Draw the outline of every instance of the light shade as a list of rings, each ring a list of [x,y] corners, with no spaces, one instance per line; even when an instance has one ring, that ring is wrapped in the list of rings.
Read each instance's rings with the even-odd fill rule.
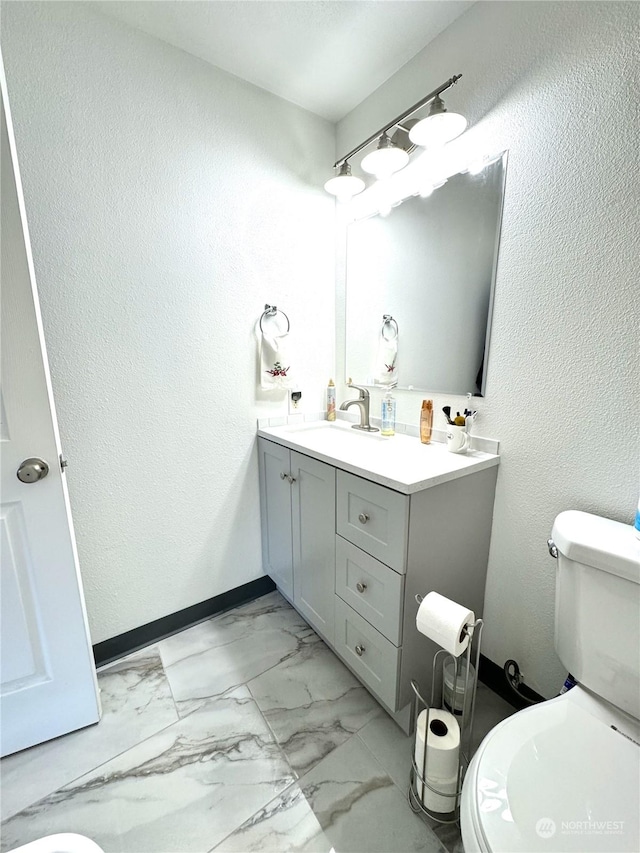
[[[428,116],[415,124],[409,131],[409,138],[413,143],[422,147],[434,147],[443,145],[460,135],[467,128],[467,119],[460,114],[447,112],[442,99],[438,96],[433,100]]]
[[[379,140],[377,149],[364,157],[361,163],[361,167],[365,172],[375,175],[377,179],[388,177],[395,172],[403,168],[409,162],[409,155],[405,150],[396,146],[391,140],[386,133],[383,133]]]
[[[348,201],[355,195],[361,192],[365,188],[365,184],[362,179],[352,175],[350,165],[346,162],[341,164],[338,174],[334,177],[328,180],[324,185],[324,189],[329,193],[337,197],[339,201],[343,202]]]

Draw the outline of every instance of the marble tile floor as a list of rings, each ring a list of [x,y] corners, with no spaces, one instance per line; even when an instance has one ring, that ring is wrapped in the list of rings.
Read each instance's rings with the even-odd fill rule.
[[[189,851],[231,853],[300,851],[390,853],[462,853],[458,828],[427,824],[411,812],[406,799],[412,743],[279,593],[275,592],[157,643],[98,671],[104,717],[97,725],[11,756],[0,762],[1,806],[0,844],[3,852],[53,832],[76,832],[91,837],[108,853],[185,853]],[[475,735],[477,739],[514,709],[483,685],[479,685]]]

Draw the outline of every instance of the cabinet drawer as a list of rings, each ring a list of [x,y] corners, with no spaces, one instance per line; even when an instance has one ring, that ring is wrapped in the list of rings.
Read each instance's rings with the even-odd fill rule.
[[[395,646],[336,595],[335,600],[335,650],[349,665],[358,676],[391,711],[396,711],[397,685],[401,650]]]
[[[364,552],[340,536],[336,536],[336,593],[347,603],[396,646],[401,644],[401,629],[404,577]]]
[[[408,524],[409,497],[361,478],[342,471],[337,471],[337,531],[340,535],[398,572],[404,573]]]

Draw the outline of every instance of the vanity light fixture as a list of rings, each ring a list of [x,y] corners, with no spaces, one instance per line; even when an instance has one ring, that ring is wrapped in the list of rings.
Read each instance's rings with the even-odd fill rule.
[[[382,179],[403,168],[409,161],[409,155],[406,150],[395,144],[389,137],[386,132],[382,132],[376,149],[364,157],[361,163],[361,168],[366,172],[374,175],[378,179]]]
[[[432,102],[428,116],[415,124],[409,131],[409,138],[416,145],[429,148],[443,145],[452,140],[463,133],[467,126],[467,119],[460,114],[447,112],[444,103],[438,94]]]
[[[365,187],[365,183],[362,179],[352,175],[350,164],[345,160],[335,166],[339,167],[338,174],[325,182],[324,188],[327,192],[337,197],[339,201],[348,201],[355,195],[361,192]]]
[[[442,145],[460,135],[467,126],[467,120],[459,113],[448,113],[440,96],[445,91],[457,83],[462,75],[455,75],[440,86],[354,148],[333,165],[338,171],[337,175],[326,182],[324,187],[327,192],[337,196],[340,201],[348,201],[365,188],[364,181],[352,175],[348,161],[372,143],[378,141],[378,147],[363,158],[361,166],[365,172],[375,175],[378,179],[388,177],[406,166],[409,161],[409,153],[417,146],[430,147]],[[418,121],[407,119],[427,104],[432,104],[428,117]],[[390,138],[387,132],[396,127],[396,133]]]

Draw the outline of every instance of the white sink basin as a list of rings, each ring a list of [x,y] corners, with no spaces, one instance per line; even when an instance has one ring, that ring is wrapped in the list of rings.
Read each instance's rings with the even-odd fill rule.
[[[364,430],[354,429],[352,424],[344,422],[317,421],[317,422],[291,425],[281,428],[288,433],[316,438],[322,440],[335,442],[350,441],[354,438],[369,441],[374,440],[385,444],[393,437],[382,436],[379,430],[369,432]]]

